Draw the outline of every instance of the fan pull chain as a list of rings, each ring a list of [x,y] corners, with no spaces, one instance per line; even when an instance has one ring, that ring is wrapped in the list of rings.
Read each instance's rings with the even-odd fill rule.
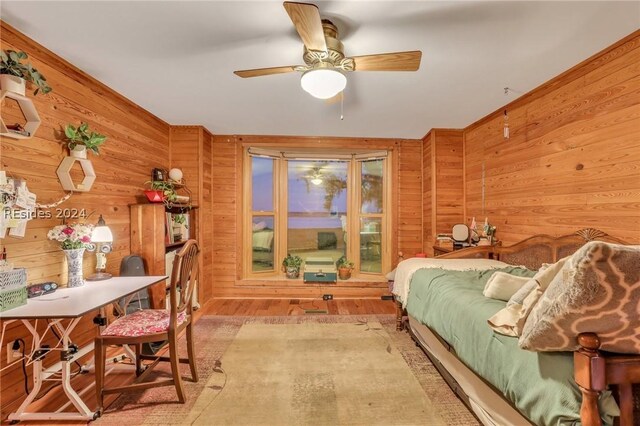
[[[340,101],[341,105],[340,120],[343,121],[344,119],[344,91],[340,92]]]

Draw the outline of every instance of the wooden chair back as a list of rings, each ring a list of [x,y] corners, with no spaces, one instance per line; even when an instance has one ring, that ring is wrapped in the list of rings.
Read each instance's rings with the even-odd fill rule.
[[[171,314],[170,321],[170,330],[175,328],[178,314],[186,311],[190,316],[192,312],[192,300],[199,273],[198,259],[200,250],[196,240],[191,239],[187,241],[183,247],[176,255],[173,264],[170,289],[170,310]]]

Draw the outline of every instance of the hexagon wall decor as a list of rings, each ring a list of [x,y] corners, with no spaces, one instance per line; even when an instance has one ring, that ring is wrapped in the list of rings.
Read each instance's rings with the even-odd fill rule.
[[[96,178],[96,175],[92,164],[90,160],[86,159],[68,156],[63,159],[56,172],[63,188],[64,189],[70,191],[75,191],[86,192],[90,190]],[[77,184],[74,183],[70,174],[74,164],[78,160],[85,176],[81,183]]]
[[[0,135],[16,139],[27,139],[33,136],[40,125],[41,121],[33,102],[28,97],[9,91],[0,90],[0,102],[6,98],[13,99],[17,101],[23,114],[27,121],[24,127],[24,131],[28,134],[17,133],[7,128],[0,114]]]

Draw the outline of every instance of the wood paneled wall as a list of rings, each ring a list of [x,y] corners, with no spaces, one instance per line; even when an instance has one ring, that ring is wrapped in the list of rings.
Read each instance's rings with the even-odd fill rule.
[[[53,89],[51,93],[32,97],[43,123],[33,138],[25,140],[0,138],[0,167],[14,177],[26,179],[30,190],[37,194],[39,203],[49,203],[65,195],[55,173],[61,160],[68,152],[58,133],[65,124],[85,121],[95,130],[106,135],[108,139],[99,156],[88,155],[93,163],[97,177],[91,192],[77,193],[59,207],[85,209],[93,215],[86,222],[95,223],[101,213],[114,233],[114,250],[108,257],[108,271],[117,273],[121,258],[129,254],[129,205],[139,201],[144,182],[150,179],[150,170],[155,167],[167,168],[169,164],[169,125],[131,102],[3,22],[0,28],[0,39],[3,49],[23,50],[29,55],[29,59],[46,77]],[[37,219],[29,222],[25,238],[0,238],[0,248],[6,248],[9,259],[16,266],[28,267],[28,279],[30,283],[51,280],[61,283],[66,283],[65,261],[58,245],[46,238],[47,231],[62,221],[55,218],[49,219]],[[22,371],[19,364],[5,370],[0,377],[1,388],[0,399],[2,417],[16,407],[16,403],[24,396]],[[80,324],[73,336],[74,343],[82,345],[93,339],[95,328],[91,321],[95,314],[89,314]],[[22,325],[14,323],[8,327],[4,343],[22,336],[30,346],[29,334]],[[95,256],[87,253],[85,257],[85,275],[91,274],[95,266]],[[0,368],[7,366],[4,346],[0,352]],[[2,105],[2,114],[13,115],[10,105]],[[52,364],[60,360],[56,352],[46,358]]]
[[[432,129],[423,139],[423,195],[422,203],[423,215],[424,251],[429,255],[433,254],[433,247],[435,236],[439,233],[450,233],[453,225],[464,222],[463,142],[463,131],[454,129]]]
[[[394,151],[394,171],[393,180],[394,192],[393,209],[395,230],[392,234],[393,254],[401,252],[406,256],[411,256],[420,251],[422,247],[421,198],[421,140],[385,139],[293,137],[269,136],[238,136],[216,135],[213,139],[213,186],[216,196],[213,203],[214,267],[214,296],[229,297],[247,296],[252,297],[270,296],[291,297],[319,296],[325,293],[331,293],[338,296],[377,297],[387,292],[386,282],[364,283],[353,280],[330,286],[310,285],[306,284],[302,286],[280,281],[271,281],[243,283],[241,279],[240,250],[241,244],[240,203],[242,198],[241,165],[243,143],[253,146],[314,147],[321,146],[326,149],[341,148],[389,149]]]
[[[640,30],[465,129],[466,219],[488,217],[491,223],[497,225],[497,237],[508,244],[538,233],[544,233],[556,236],[572,232],[583,227],[594,227],[631,242],[640,242]],[[503,136],[503,111],[506,107],[511,136],[507,141]],[[482,163],[485,163],[485,210],[481,209]]]
[[[191,236],[199,241],[201,250],[200,263],[200,277],[198,291],[199,300],[201,304],[211,298],[213,291],[213,262],[212,255],[213,251],[212,208],[213,195],[212,190],[212,136],[203,126],[172,126],[170,132],[170,162],[171,168],[180,168],[183,172],[183,177],[192,196],[192,203],[197,207],[192,214],[197,218],[191,230]]]

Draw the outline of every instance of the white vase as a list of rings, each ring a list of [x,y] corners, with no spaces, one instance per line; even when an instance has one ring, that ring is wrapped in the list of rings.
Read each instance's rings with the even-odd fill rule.
[[[9,91],[20,95],[25,96],[26,90],[26,83],[24,79],[16,76],[5,74],[0,74],[0,89],[4,91]]]
[[[78,287],[84,285],[83,272],[83,256],[86,248],[80,248],[78,249],[73,249],[63,250],[65,254],[67,262],[68,270],[68,276],[67,287]]]
[[[76,145],[70,152],[71,156],[77,158],[82,159],[86,159],[87,157],[87,153],[86,146],[81,144],[78,145]]]

